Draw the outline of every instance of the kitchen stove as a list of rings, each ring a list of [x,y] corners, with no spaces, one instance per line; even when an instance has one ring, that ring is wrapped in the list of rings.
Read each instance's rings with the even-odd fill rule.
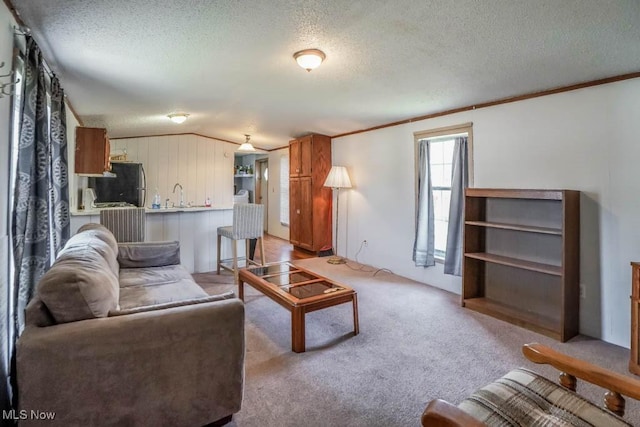
[[[93,204],[94,208],[100,209],[105,208],[114,208],[131,207],[135,207],[135,205],[130,203],[124,202],[99,202]]]

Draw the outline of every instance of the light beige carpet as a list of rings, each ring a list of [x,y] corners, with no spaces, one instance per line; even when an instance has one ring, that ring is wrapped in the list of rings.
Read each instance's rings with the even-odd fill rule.
[[[566,343],[561,343],[536,333],[460,307],[459,296],[385,272],[353,271],[357,264],[328,265],[325,258],[314,258],[294,262],[320,274],[353,287],[358,293],[360,320],[360,335],[353,336],[352,312],[350,303],[307,314],[306,323],[307,353],[291,353],[289,311],[245,285],[246,339],[246,374],[243,407],[228,426],[419,426],[421,413],[430,399],[442,398],[456,404],[478,388],[498,378],[514,367],[527,367],[555,380],[558,371],[528,362],[521,353],[521,345],[530,342],[540,342],[571,355],[631,376],[627,370],[629,350],[581,335]],[[232,275],[194,274],[195,279],[211,294],[233,289]],[[586,397],[599,403],[605,392],[580,381],[577,390]],[[640,404],[627,399],[627,420],[640,424]]]

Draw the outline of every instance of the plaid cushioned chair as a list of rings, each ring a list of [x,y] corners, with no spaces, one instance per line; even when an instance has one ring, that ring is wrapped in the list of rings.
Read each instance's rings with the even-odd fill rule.
[[[541,344],[528,344],[523,347],[523,352],[527,358],[535,363],[549,364],[562,371],[559,385],[529,370],[521,368],[512,370],[501,378],[477,391],[456,407],[443,400],[434,400],[429,403],[422,416],[422,426],[462,426],[469,427],[492,426],[592,426],[612,427],[633,425],[620,418],[624,413],[624,395],[640,401],[640,381],[613,372],[557,352]],[[576,377],[608,389],[604,400],[606,409],[598,407],[575,392],[577,381]]]
[[[234,272],[234,283],[238,284],[239,279],[238,268],[237,240],[245,240],[246,246],[246,264],[257,264],[250,259],[249,252],[249,244],[248,239],[259,239],[261,265],[264,265],[264,245],[263,241],[264,223],[264,205],[258,204],[248,204],[240,203],[234,205],[233,220],[233,226],[218,227],[217,232],[217,273],[220,274],[220,269],[223,268]],[[221,260],[221,237],[225,237],[233,241],[233,246],[232,264],[230,267],[223,264],[226,260]]]

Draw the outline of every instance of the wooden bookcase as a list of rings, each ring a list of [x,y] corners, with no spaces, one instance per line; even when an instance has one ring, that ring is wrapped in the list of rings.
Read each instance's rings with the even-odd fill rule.
[[[470,188],[466,190],[465,205],[464,248],[462,299],[462,306],[538,332],[564,342],[578,334],[579,323],[579,252],[580,214],[580,192],[571,190],[527,190]]]

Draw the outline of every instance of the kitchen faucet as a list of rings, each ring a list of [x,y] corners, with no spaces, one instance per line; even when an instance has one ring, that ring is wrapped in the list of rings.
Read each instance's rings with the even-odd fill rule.
[[[175,195],[176,188],[179,187],[180,189],[180,199],[179,206],[180,208],[184,208],[185,207],[184,200],[184,194],[182,185],[179,183],[177,183],[174,185],[173,192]]]

